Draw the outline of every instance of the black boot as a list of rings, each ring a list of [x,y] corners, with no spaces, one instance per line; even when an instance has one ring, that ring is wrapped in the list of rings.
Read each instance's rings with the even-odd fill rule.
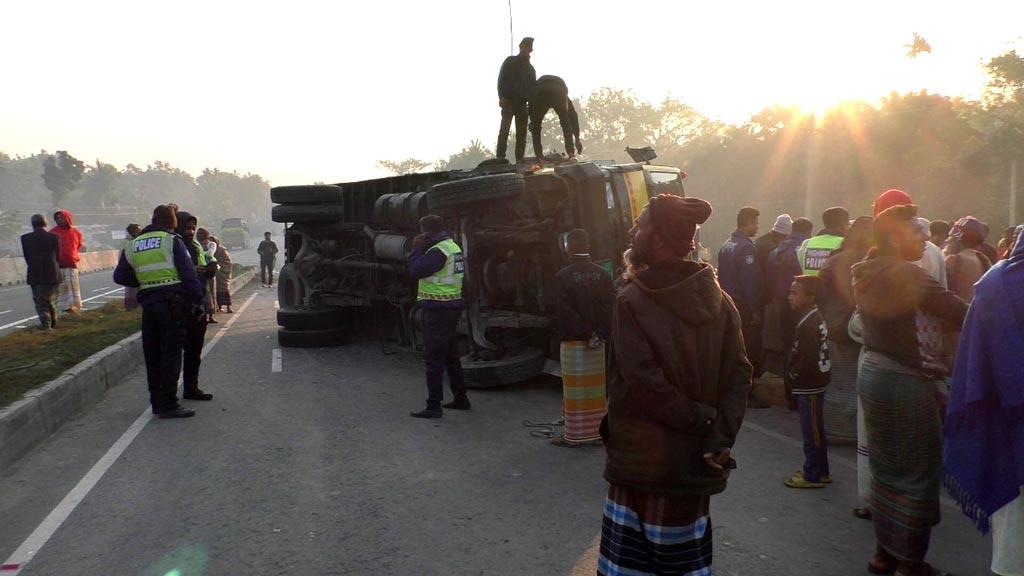
[[[464,395],[457,398],[451,402],[443,404],[443,408],[447,409],[462,410],[471,410],[471,404],[467,396]]]
[[[424,410],[411,412],[410,415],[415,418],[441,418],[443,414],[441,408],[425,408]]]
[[[169,409],[160,411],[158,417],[161,419],[171,419],[188,418],[195,415],[195,411],[193,410],[183,408],[179,405]]]
[[[205,401],[209,401],[213,399],[213,395],[211,393],[207,393],[196,387],[195,389],[187,391],[183,393],[183,398],[189,400]]]

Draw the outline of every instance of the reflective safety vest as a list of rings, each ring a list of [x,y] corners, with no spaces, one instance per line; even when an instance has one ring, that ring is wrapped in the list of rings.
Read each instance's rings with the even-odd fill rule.
[[[173,251],[175,235],[161,231],[152,231],[140,235],[130,242],[125,251],[126,259],[134,270],[141,290],[178,284],[182,281],[174,262]]]
[[[445,265],[433,275],[419,280],[418,287],[418,301],[454,301],[462,298],[462,288],[465,269],[465,260],[461,249],[453,239],[446,239],[432,246],[428,251],[436,249],[441,251],[446,257]]]
[[[830,255],[839,248],[843,241],[844,237],[827,234],[823,234],[811,238],[803,242],[797,251],[798,260],[804,275],[818,276]]]
[[[211,261],[216,263],[216,259],[208,256],[206,252],[201,245],[197,240],[193,239],[193,244],[197,252],[197,266],[207,266]]]

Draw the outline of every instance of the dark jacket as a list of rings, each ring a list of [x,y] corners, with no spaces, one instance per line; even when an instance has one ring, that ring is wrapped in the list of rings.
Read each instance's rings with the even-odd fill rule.
[[[718,262],[719,266],[718,273],[721,286],[731,297],[739,308],[745,313],[761,308],[761,298],[760,275],[756,260],[755,249],[753,241],[738,230],[733,232],[730,238],[725,242],[720,250]]]
[[[922,316],[927,315],[940,321],[946,331],[959,331],[967,311],[967,304],[952,292],[945,289],[922,269],[913,263],[888,256],[874,256],[852,267],[854,296],[863,324],[864,348],[877,352],[909,368],[941,375],[941,368],[936,367],[933,358],[930,366],[925,365],[928,359],[922,353],[924,343],[917,329],[923,320]]]
[[[441,270],[445,266],[447,259],[443,252],[439,250],[430,250],[435,245],[452,237],[448,232],[442,232],[436,235],[427,238],[423,244],[414,246],[409,257],[409,272],[412,279],[416,281],[429,277]],[[460,300],[442,301],[426,300],[418,302],[420,307],[426,309],[464,309],[464,300]]]
[[[609,273],[599,266],[591,262],[590,256],[572,256],[570,264],[559,271],[555,276],[559,321],[559,336],[562,341],[587,341],[595,334],[603,340],[608,340],[611,332],[612,313],[615,297],[615,288]]]
[[[60,240],[58,236],[40,228],[21,236],[21,244],[27,267],[26,282],[30,285],[57,285],[62,283],[62,277],[58,261],[60,253]]]
[[[185,211],[177,211],[178,224],[178,228],[174,231],[183,241],[189,253],[191,261],[194,267],[199,267],[199,252],[203,249],[199,243],[194,238],[190,241],[185,238],[185,226],[189,220],[194,219],[194,216]],[[201,272],[196,268],[197,275],[203,287],[203,292],[206,293],[208,289],[208,285],[204,281],[214,277],[219,267],[216,262],[212,262],[207,258],[208,266]]]
[[[172,294],[181,294],[194,304],[199,305],[203,304],[203,294],[201,285],[189,251],[184,241],[178,235],[174,236],[173,257],[181,282],[177,284],[141,290],[138,292],[137,299],[140,304],[146,304],[160,301]],[[134,270],[128,262],[123,250],[113,276],[114,282],[120,285],[130,287],[138,287],[139,283]],[[169,230],[150,225],[143,229],[142,233],[154,231],[173,232]]]
[[[609,408],[602,428],[607,454],[605,477],[609,482],[652,493],[703,496],[724,491],[726,478],[706,465],[701,455],[731,447],[742,424],[753,373],[744,348],[739,315],[731,299],[721,289],[710,265],[678,260],[639,272],[617,297],[615,305],[608,386]]]
[[[262,240],[258,246],[257,251],[260,257],[261,263],[272,263],[275,261],[278,250],[276,243],[271,240]]]
[[[513,55],[506,58],[501,66],[497,86],[499,98],[506,99],[521,103],[527,102],[532,94],[536,80],[536,73],[528,56]]]
[[[529,100],[529,110],[532,124],[539,125],[549,110],[554,109],[559,117],[560,125],[577,139],[579,139],[580,131],[579,117],[572,102],[568,96],[568,89],[563,79],[557,76],[545,75],[536,80],[532,94]]]
[[[767,274],[770,284],[770,289],[775,297],[787,302],[792,281],[795,276],[802,274],[802,269],[797,256],[797,251],[803,242],[807,240],[809,236],[793,232],[787,239],[782,241],[770,254],[767,265]]]
[[[759,270],[762,290],[762,302],[766,305],[770,303],[775,297],[773,292],[770,288],[767,266],[771,252],[783,241],[787,238],[787,235],[772,230],[767,233],[756,238],[754,242],[756,262]]]
[[[823,393],[830,380],[831,372],[829,350],[827,341],[829,334],[824,321],[817,308],[801,314],[796,330],[796,337],[787,359],[785,374],[786,387],[795,395],[803,395]]]

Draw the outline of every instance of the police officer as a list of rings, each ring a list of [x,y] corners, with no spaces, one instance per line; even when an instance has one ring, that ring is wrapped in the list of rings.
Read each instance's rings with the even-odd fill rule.
[[[824,211],[822,216],[824,228],[819,234],[806,240],[797,251],[798,260],[804,275],[818,276],[830,255],[840,247],[844,239],[849,226],[849,213],[844,207],[833,207]]]
[[[507,57],[501,67],[497,84],[501,114],[501,122],[495,156],[502,159],[506,158],[507,142],[512,121],[514,117],[516,128],[515,159],[518,164],[524,160],[526,144],[526,137],[528,122],[528,103],[536,81],[536,72],[530,61],[533,45],[533,38],[525,37],[519,44],[519,54]]]
[[[553,109],[558,117],[563,133],[567,157],[573,158],[577,153],[582,153],[582,148],[578,115],[571,100],[568,96],[568,89],[564,80],[557,76],[545,75],[537,79],[529,104],[530,127],[535,157],[544,158],[541,137],[543,120],[548,111]]]
[[[177,383],[182,364],[183,343],[189,317],[197,314],[202,301],[202,292],[195,269],[184,241],[173,233],[177,223],[175,212],[170,206],[160,205],[154,209],[151,225],[146,227],[127,247],[121,255],[114,273],[114,281],[120,285],[139,288],[137,299],[142,308],[142,340],[152,412],[163,419],[192,417],[195,411],[182,408],[177,399]]]
[[[446,231],[441,216],[430,215],[420,219],[421,233],[414,241],[410,261],[410,274],[418,283],[418,303],[424,312],[423,327],[426,352],[428,396],[425,409],[410,414],[418,418],[438,418],[442,417],[443,376],[446,370],[454,399],[443,407],[458,410],[470,410],[470,404],[466,391],[457,343],[456,327],[463,310],[462,287],[465,270],[465,260],[461,249]]]
[[[205,310],[202,315],[190,315],[187,323],[184,344],[183,377],[183,398],[191,400],[207,401],[212,400],[213,395],[200,389],[198,381],[202,353],[209,318]],[[197,218],[186,211],[178,211],[177,216],[178,225],[176,232],[184,240],[202,288],[204,307],[209,295],[209,281],[217,272],[216,262],[210,258],[195,237],[198,225]]]

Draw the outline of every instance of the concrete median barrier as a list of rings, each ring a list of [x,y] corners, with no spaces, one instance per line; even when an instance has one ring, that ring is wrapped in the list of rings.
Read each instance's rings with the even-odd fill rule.
[[[81,253],[78,268],[81,273],[88,273],[116,268],[120,253],[120,250],[104,250],[106,251],[86,252]],[[26,276],[26,264],[23,258],[13,257],[0,258],[0,285],[25,284]]]
[[[26,393],[22,399],[0,410],[0,470],[6,468],[58,430],[65,424],[103,398],[108,391],[127,380],[127,376],[142,365],[141,333],[137,332],[80,362],[50,382]],[[239,275],[233,282],[232,294],[244,288],[255,278],[255,272],[250,270]]]

